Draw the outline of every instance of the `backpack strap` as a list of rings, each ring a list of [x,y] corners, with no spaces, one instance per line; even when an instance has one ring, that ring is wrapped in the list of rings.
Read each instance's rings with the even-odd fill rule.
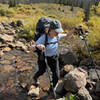
[[[45,45],[44,43],[45,47],[47,46],[48,38],[47,34],[45,34]]]
[[[55,44],[59,42],[57,41],[53,42],[47,43],[47,45],[51,44]]]

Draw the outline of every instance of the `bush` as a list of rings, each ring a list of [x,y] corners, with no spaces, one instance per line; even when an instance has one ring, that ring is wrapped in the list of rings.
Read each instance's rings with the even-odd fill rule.
[[[16,12],[12,9],[2,8],[0,10],[0,16],[13,16],[15,13]]]
[[[100,44],[100,26],[99,28],[100,24],[100,18],[95,16],[94,17],[93,16],[89,22],[90,23],[91,22],[92,23],[92,27],[89,27],[90,29],[88,36],[88,40],[90,45],[93,46],[99,46]]]
[[[100,16],[100,2],[98,6],[93,5],[91,8],[91,16],[96,16],[94,15]]]
[[[22,34],[20,34],[20,37],[23,37],[29,40],[32,39],[34,34],[36,30],[36,25],[38,18],[35,19],[27,20],[27,23],[21,28],[24,30]]]

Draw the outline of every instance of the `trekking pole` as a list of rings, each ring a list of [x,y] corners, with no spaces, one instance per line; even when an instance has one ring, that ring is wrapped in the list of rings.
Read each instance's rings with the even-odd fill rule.
[[[95,68],[95,71],[100,82],[100,78],[98,73],[96,69],[96,65],[94,61],[93,60],[91,53],[91,52],[88,45],[84,35],[85,34],[81,28],[80,31],[83,38],[83,40],[86,46],[89,56],[91,60],[91,65],[92,63]]]
[[[56,93],[53,86],[52,78],[50,74],[50,69],[47,62],[47,58],[45,56],[45,61],[47,69],[48,77],[49,75],[50,87],[51,87],[53,92],[54,98],[56,100]]]

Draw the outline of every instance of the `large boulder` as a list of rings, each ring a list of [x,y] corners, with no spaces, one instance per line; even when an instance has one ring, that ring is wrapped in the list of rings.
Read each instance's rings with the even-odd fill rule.
[[[73,65],[77,65],[78,63],[78,59],[74,52],[67,47],[63,46],[59,46],[59,55],[60,67],[64,67],[62,66],[69,64]]]
[[[86,85],[87,72],[80,68],[77,69],[76,67],[75,69],[71,71],[67,74],[65,75],[64,80],[64,88],[68,91],[77,92],[81,87],[85,87]]]

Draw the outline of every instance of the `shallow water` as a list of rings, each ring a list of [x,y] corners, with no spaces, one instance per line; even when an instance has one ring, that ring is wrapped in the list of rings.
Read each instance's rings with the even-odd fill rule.
[[[19,83],[26,83],[26,84],[30,82],[31,82],[32,77],[34,72],[36,71],[32,69],[32,70],[19,71],[19,69],[25,67],[23,66],[27,66],[28,69],[28,67],[30,68],[35,66],[37,58],[35,54],[31,53],[25,53],[24,51],[16,50],[11,50],[11,51],[4,54],[0,59],[0,100],[30,100],[29,96],[28,98],[27,95],[26,91],[24,91],[19,87]],[[7,63],[8,62],[10,63]]]

